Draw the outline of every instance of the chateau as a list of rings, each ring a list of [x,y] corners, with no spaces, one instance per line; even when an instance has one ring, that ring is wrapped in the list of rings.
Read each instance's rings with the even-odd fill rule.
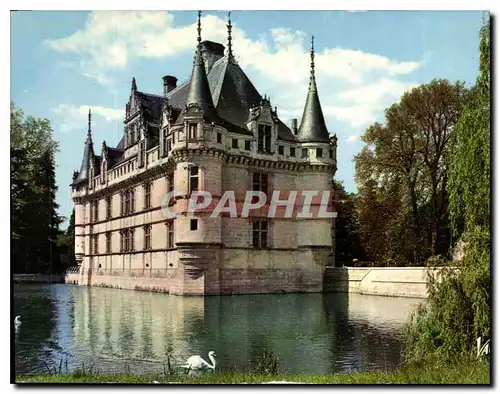
[[[268,217],[269,201],[260,209],[252,211],[249,217],[212,216],[202,213],[194,217],[186,215],[188,198],[196,191],[208,191],[216,201],[227,191],[234,191],[236,202],[241,202],[247,190],[263,191],[268,197],[280,190],[282,201],[290,191],[331,190],[336,167],[337,138],[327,130],[319,99],[314,70],[314,47],[311,48],[311,66],[309,87],[300,124],[294,118],[289,126],[281,121],[269,98],[260,94],[237,63],[232,53],[231,22],[229,18],[227,50],[221,43],[201,40],[201,22],[198,14],[198,41],[190,80],[178,85],[176,76],[163,76],[163,95],[141,92],[134,77],[125,110],[124,133],[117,147],[109,147],[103,141],[100,155],[95,154],[89,117],[88,131],[80,170],[73,174],[72,193],[75,210],[75,255],[80,268],[78,284],[156,291],[181,295],[200,295],[279,292],[322,292],[324,266],[333,264],[333,238],[334,219],[317,217]],[[165,208],[178,214],[173,218],[165,216]],[[166,200],[167,193],[177,192],[175,198]],[[313,197],[312,207],[321,203]]]

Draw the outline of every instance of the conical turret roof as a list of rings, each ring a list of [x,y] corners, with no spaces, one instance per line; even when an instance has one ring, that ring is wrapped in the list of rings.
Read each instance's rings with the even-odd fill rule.
[[[83,157],[81,165],[80,170],[78,174],[73,183],[75,184],[80,183],[89,179],[90,166],[91,160],[94,160],[94,155],[92,138],[91,133],[91,112],[89,108],[88,123],[88,129],[87,138],[85,144]]]
[[[188,107],[195,105],[202,109],[204,114],[205,114],[214,109],[213,101],[201,52],[202,49],[201,44],[201,25],[200,21],[201,11],[198,14],[198,42],[195,60],[187,96],[186,105]]]
[[[315,79],[314,64],[314,37],[312,37],[311,56],[311,72],[308,93],[300,125],[297,136],[300,142],[329,142],[329,134],[325,122],[319,98]]]

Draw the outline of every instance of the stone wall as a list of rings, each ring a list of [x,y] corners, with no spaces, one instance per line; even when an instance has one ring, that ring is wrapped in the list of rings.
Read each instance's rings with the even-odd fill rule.
[[[173,294],[201,295],[206,294],[242,294],[296,292],[346,292],[373,295],[418,298],[427,298],[427,279],[430,274],[438,275],[439,270],[431,271],[422,267],[410,267],[388,268],[384,267],[362,268],[344,268],[324,267],[328,262],[328,252],[306,250],[297,252],[281,251],[261,251],[235,248],[222,251],[220,268],[213,270],[195,280],[186,280],[182,266],[166,269],[109,271],[98,269],[92,270],[90,285],[135,290],[155,291]],[[78,280],[78,274],[66,274],[66,283],[73,283]],[[80,284],[86,284],[80,278]]]
[[[347,267],[341,268],[327,267],[324,274],[324,292],[350,292],[371,295],[377,295],[403,297],[427,298],[427,281],[428,275],[432,274],[437,275],[439,270],[430,271],[427,267],[397,267],[393,268],[383,267]]]

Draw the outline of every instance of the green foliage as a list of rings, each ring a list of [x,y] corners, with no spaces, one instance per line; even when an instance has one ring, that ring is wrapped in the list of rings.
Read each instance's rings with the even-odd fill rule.
[[[53,140],[50,122],[46,119],[38,119],[30,116],[26,117],[22,111],[11,104],[11,128],[10,132],[11,142],[11,230],[12,234],[11,257],[14,273],[40,273],[57,272],[61,270],[56,241],[59,234],[58,227],[61,221],[57,213],[58,206],[55,201],[55,195],[57,188],[55,181],[55,169],[54,156],[57,151],[57,143]]]
[[[336,205],[337,217],[335,221],[335,243],[336,265],[351,263],[353,259],[364,259],[364,254],[361,244],[361,240],[358,232],[359,226],[359,222],[355,207],[355,195],[352,193],[347,193],[342,183],[334,181],[334,189]]]
[[[484,342],[491,337],[490,317],[491,303],[490,253],[491,249],[490,228],[490,98],[489,80],[490,29],[489,23],[481,29],[481,55],[480,76],[470,96],[465,109],[457,124],[453,141],[453,149],[450,155],[449,194],[449,211],[456,236],[463,230],[461,238],[465,245],[463,260],[456,262],[447,262],[457,268],[442,269],[442,282],[431,281],[427,305],[416,312],[407,328],[407,342],[406,359],[408,363],[424,362],[431,360],[447,363],[460,359],[471,359],[475,357],[476,349],[476,339],[481,336]]]
[[[59,232],[56,241],[58,250],[61,256],[65,256],[66,259],[62,265],[61,269],[62,268],[74,267],[76,264],[76,260],[74,252],[75,248],[75,216],[74,218],[75,212],[73,210],[69,220],[68,229],[64,232]]]
[[[273,352],[265,349],[258,353],[252,362],[252,371],[255,373],[267,375],[268,374],[277,374],[279,369],[279,357]]]
[[[490,364],[486,362],[479,362],[467,363],[463,362],[457,365],[447,366],[423,365],[417,368],[413,367],[406,367],[399,370],[388,372],[377,371],[373,372],[336,373],[310,375],[300,374],[289,374],[279,373],[271,375],[267,374],[228,372],[218,372],[196,376],[179,375],[175,376],[164,374],[132,374],[128,373],[114,374],[97,373],[93,371],[79,370],[79,374],[53,374],[16,377],[16,383],[117,383],[140,384],[235,384],[242,383],[255,384],[276,381],[321,384],[468,384],[490,384]]]
[[[361,139],[367,144],[355,158],[356,168],[356,179],[359,191],[358,208],[361,224],[369,227],[361,231],[369,257],[381,261],[396,261],[400,264],[422,265],[427,257],[446,251],[449,247],[446,186],[448,174],[447,159],[450,153],[452,130],[457,122],[468,93],[461,82],[451,83],[446,80],[438,79],[407,92],[399,100],[385,111],[385,124],[375,123],[366,130]]]

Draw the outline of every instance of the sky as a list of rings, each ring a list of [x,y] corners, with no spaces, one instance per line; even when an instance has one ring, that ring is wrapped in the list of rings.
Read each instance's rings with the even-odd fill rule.
[[[481,11],[234,11],[231,15],[233,27],[233,52],[239,64],[261,94],[270,96],[272,105],[277,107],[279,116],[288,126],[294,117],[300,121],[308,87],[310,38],[315,37],[316,77],[320,99],[328,129],[338,135],[337,168],[336,178],[342,182],[348,191],[356,192],[353,157],[364,147],[360,137],[368,126],[376,122],[384,122],[384,109],[398,101],[405,91],[436,78],[463,81],[471,87],[478,74],[479,34],[482,18]],[[162,94],[164,75],[175,75],[181,83],[190,78],[197,37],[195,11],[112,11],[18,11],[11,13],[11,100],[27,114],[50,119],[59,146],[56,161],[57,200],[60,214],[69,217],[72,207],[70,184],[73,172],[80,168],[86,136],[88,109],[92,108],[92,130],[95,152],[100,155],[102,140],[114,147],[122,136],[125,105],[129,98],[132,77],[136,78],[139,91]],[[227,12],[203,11],[202,16],[202,38],[227,44]]]

